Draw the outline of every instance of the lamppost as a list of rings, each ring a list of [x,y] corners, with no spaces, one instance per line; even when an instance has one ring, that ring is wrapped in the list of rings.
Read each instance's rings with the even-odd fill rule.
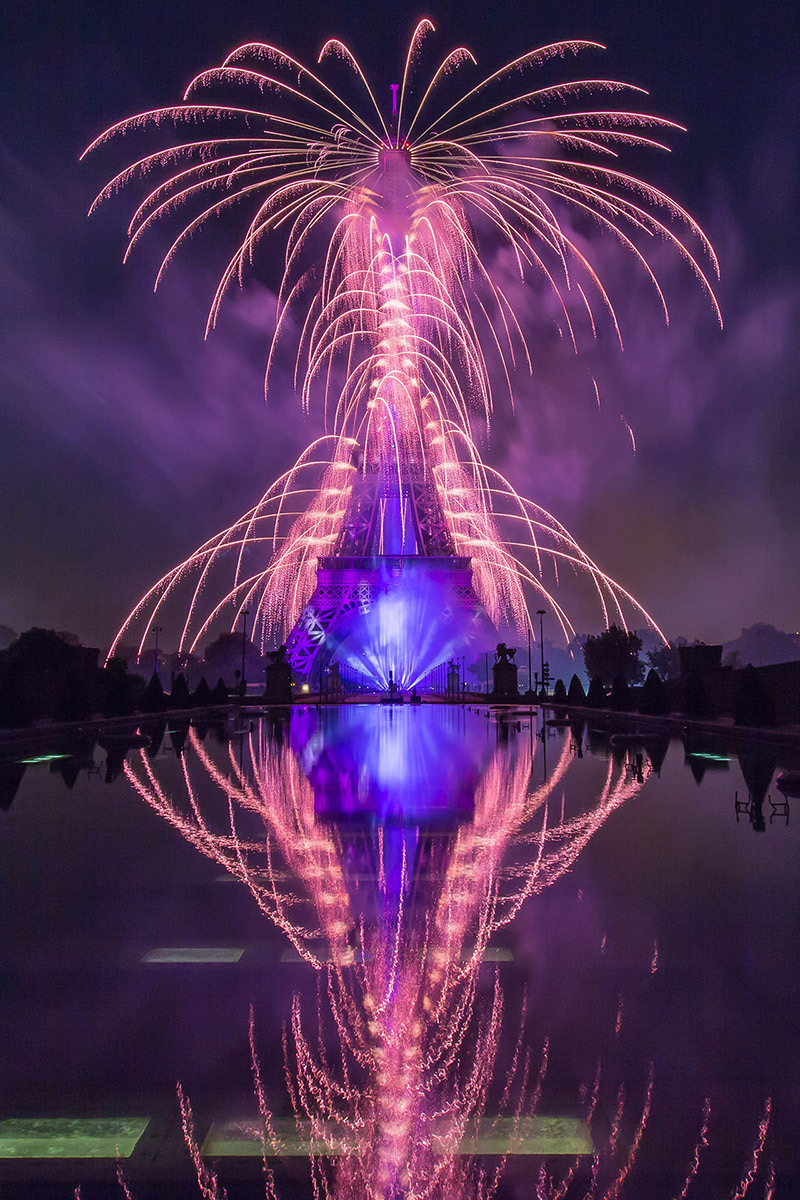
[[[154,653],[155,657],[154,666],[154,674],[159,678],[158,663],[158,658],[159,636],[160,632],[162,632],[162,627],[156,625],[152,628],[155,634],[155,649]]]
[[[531,636],[531,628],[530,621],[528,621],[527,637],[528,647],[528,688],[527,690],[529,697],[534,694],[533,682],[532,661]]]
[[[546,613],[546,610],[537,610],[537,614],[540,618],[540,640],[541,662],[541,671],[542,689],[543,695],[545,692],[544,648],[543,637],[543,617]]]
[[[247,686],[246,682],[245,669],[246,641],[246,619],[249,614],[249,610],[245,608],[242,612],[243,627],[242,630],[242,656],[241,679],[240,687],[242,699],[246,698],[246,690]]]

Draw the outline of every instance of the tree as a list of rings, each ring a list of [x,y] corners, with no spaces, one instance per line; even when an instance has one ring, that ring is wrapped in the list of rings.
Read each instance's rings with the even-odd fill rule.
[[[170,696],[170,707],[175,708],[186,708],[191,706],[191,697],[184,674],[181,672],[174,681]]]
[[[56,718],[63,721],[75,721],[84,720],[92,710],[90,690],[86,680],[71,673],[64,682],[58,700],[55,713]]]
[[[242,632],[222,633],[216,640],[205,647],[204,654],[205,673],[213,677],[213,673],[223,677],[230,687],[241,678],[243,639]],[[245,660],[245,674],[247,679],[260,681],[263,677],[264,667],[264,660],[250,639],[244,640]]]
[[[606,701],[605,689],[600,679],[596,676],[591,679],[586,701],[587,706],[593,708],[604,708]]]
[[[687,644],[685,639],[679,638],[669,644],[647,652],[647,658],[651,668],[656,671],[661,681],[665,682],[680,677],[680,664],[678,652],[678,646]]]
[[[0,669],[0,728],[23,728],[29,725],[32,719],[32,714],[22,687],[15,671],[7,669]]]
[[[30,720],[44,717],[66,719],[84,715],[94,707],[95,694],[101,677],[97,662],[99,650],[78,645],[75,636],[35,627],[23,633],[4,651],[0,652],[0,665],[7,687]]]
[[[592,678],[596,677],[608,686],[618,674],[628,683],[640,683],[643,673],[643,667],[639,660],[639,653],[642,647],[641,639],[632,631],[624,631],[613,623],[606,631],[598,635],[589,635],[584,646],[584,661],[587,673]]]
[[[206,707],[212,704],[212,692],[204,675],[200,681],[192,697],[194,705],[200,707]]]
[[[102,673],[102,688],[103,692],[102,711],[108,716],[123,716],[132,714],[135,710],[138,695],[144,691],[144,682],[140,676],[129,674],[126,658],[114,657],[109,659]]]
[[[656,669],[651,669],[648,673],[640,694],[639,710],[642,714],[651,715],[662,715],[668,713],[670,708],[668,693]]]
[[[226,704],[229,698],[228,694],[228,690],[221,676],[211,693],[211,701],[213,705],[219,705]]]
[[[154,673],[151,678],[147,686],[142,703],[142,711],[149,713],[155,713],[164,711],[166,707],[166,702],[163,689],[158,675]]]
[[[738,687],[734,710],[734,724],[766,728],[776,725],[776,717],[774,701],[755,669],[750,665],[739,672]]]
[[[683,711],[686,715],[700,719],[710,718],[715,714],[712,702],[701,674],[693,670],[686,678],[683,688]]]
[[[7,649],[13,642],[17,640],[18,635],[12,628],[4,624],[0,624],[0,651]]]
[[[573,674],[570,683],[568,693],[568,701],[569,705],[582,706],[586,704],[586,695],[582,684],[577,674]]]
[[[558,679],[556,682],[553,693],[552,699],[555,704],[567,704],[567,690],[562,680]]]

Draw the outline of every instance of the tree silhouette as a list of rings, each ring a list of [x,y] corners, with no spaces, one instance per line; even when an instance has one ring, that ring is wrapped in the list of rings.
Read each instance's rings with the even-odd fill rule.
[[[186,708],[191,706],[191,697],[186,680],[185,676],[181,671],[176,678],[172,686],[170,697],[170,707],[175,708]]]
[[[679,678],[680,673],[680,661],[678,651],[678,646],[687,644],[685,638],[679,638],[665,646],[647,652],[647,658],[651,668],[656,671],[661,681],[666,681]]]
[[[163,689],[158,675],[154,673],[151,678],[148,684],[143,698],[142,707],[142,711],[149,713],[155,713],[164,711],[166,707],[166,701]]]
[[[568,704],[573,705],[582,706],[586,704],[586,695],[582,683],[577,674],[573,674],[570,683],[568,693]]]
[[[739,673],[738,686],[734,709],[734,720],[737,725],[761,727],[770,727],[775,725],[776,717],[774,701],[754,667],[748,666]]]
[[[670,711],[669,697],[666,689],[656,669],[651,669],[648,673],[640,694],[639,711],[644,714],[651,715],[660,715],[665,714]]]
[[[611,708],[616,711],[629,711],[631,706],[631,699],[629,686],[622,674],[617,674],[614,679],[611,692],[610,703]]]
[[[597,677],[606,685],[611,683],[618,674],[628,683],[640,683],[643,673],[643,667],[639,660],[639,653],[642,647],[641,639],[632,631],[624,631],[613,623],[606,631],[598,635],[588,635],[584,647],[584,661],[587,673],[592,678]]]
[[[562,680],[558,679],[555,684],[552,699],[555,704],[565,704],[567,701],[567,690]]]
[[[90,689],[86,681],[74,674],[70,674],[66,679],[61,689],[56,708],[55,715],[57,719],[65,721],[77,721],[85,719],[92,710]]]
[[[606,701],[605,689],[601,680],[596,676],[591,679],[587,696],[586,701],[587,706],[593,708],[601,708],[605,707]]]
[[[705,684],[700,674],[696,671],[692,671],[685,680],[683,691],[683,711],[686,715],[701,719],[712,717],[714,713],[713,705]]]
[[[128,673],[127,660],[115,657],[108,660],[102,674],[102,688],[103,692],[102,711],[108,716],[123,716],[132,714],[137,706],[137,702],[144,692],[145,684],[141,676]]]

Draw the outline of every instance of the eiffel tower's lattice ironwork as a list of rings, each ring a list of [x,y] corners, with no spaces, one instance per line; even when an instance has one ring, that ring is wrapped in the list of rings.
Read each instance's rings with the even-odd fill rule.
[[[489,623],[472,583],[471,559],[453,554],[453,544],[434,483],[411,464],[404,479],[387,479],[378,471],[362,474],[352,493],[334,555],[318,560],[317,585],[287,641],[288,657],[294,672],[316,683],[344,640],[357,631],[359,622],[371,612],[379,596],[393,590],[414,573],[422,573],[442,597],[441,619],[446,622],[465,618]]]

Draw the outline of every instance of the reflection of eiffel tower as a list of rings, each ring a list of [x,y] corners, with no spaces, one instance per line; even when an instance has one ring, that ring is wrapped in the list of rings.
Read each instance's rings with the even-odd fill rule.
[[[462,620],[465,625],[477,623],[491,627],[472,585],[471,559],[456,555],[435,485],[416,464],[408,464],[401,478],[376,469],[361,474],[353,488],[334,556],[318,559],[317,586],[287,640],[289,660],[294,671],[310,680],[322,672],[345,640],[359,639],[359,626],[372,611],[379,596],[393,591],[404,581],[424,580],[434,585],[442,598],[441,619],[449,624]]]

